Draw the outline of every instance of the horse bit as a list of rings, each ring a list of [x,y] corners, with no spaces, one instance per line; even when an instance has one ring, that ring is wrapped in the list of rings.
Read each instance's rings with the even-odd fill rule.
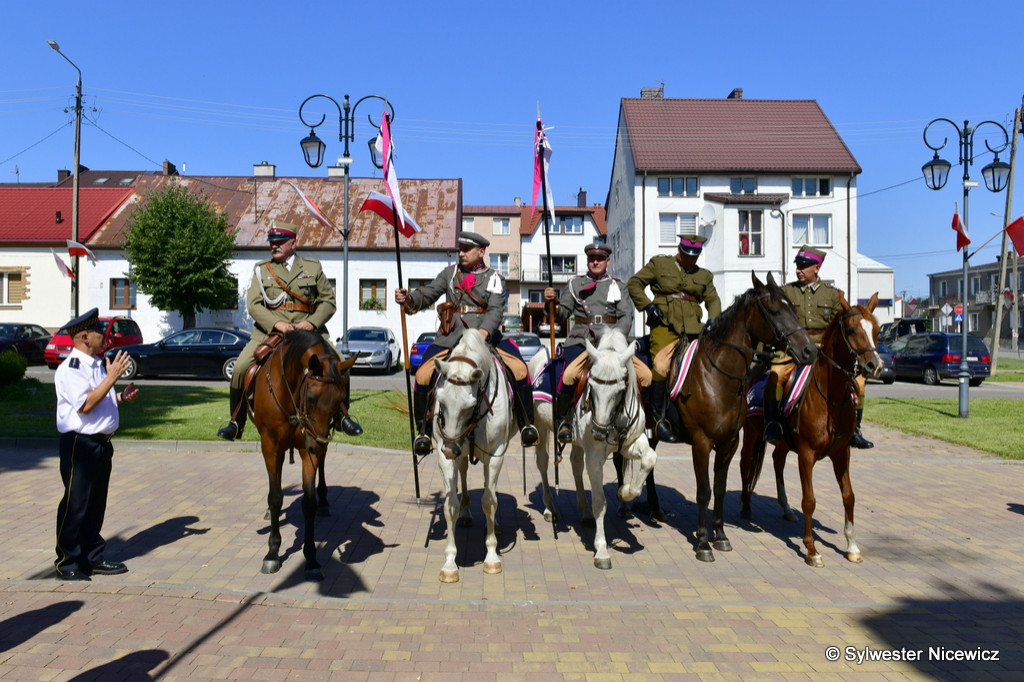
[[[282,379],[293,407],[291,414],[282,404],[275,393],[269,370],[266,374],[268,388],[270,393],[281,412],[287,414],[289,423],[294,427],[300,427],[303,433],[321,444],[328,444],[332,441],[335,429],[332,421],[325,436],[318,435],[311,425],[309,415],[305,408],[310,385],[310,381],[340,385],[339,377],[327,377],[311,374],[307,366],[303,371],[303,375],[297,388],[298,398],[285,377],[284,354],[281,350],[282,346],[277,346],[274,351],[278,356]],[[324,367],[330,367],[334,358],[331,354],[322,353],[315,355]],[[348,416],[343,404],[340,409]]]

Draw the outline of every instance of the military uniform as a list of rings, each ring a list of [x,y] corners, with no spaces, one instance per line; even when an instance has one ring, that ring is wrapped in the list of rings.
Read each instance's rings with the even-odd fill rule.
[[[781,287],[784,294],[793,304],[796,309],[798,318],[816,344],[820,346],[824,330],[840,310],[839,291],[829,284],[820,280],[811,284],[802,284],[796,281],[788,283]]]

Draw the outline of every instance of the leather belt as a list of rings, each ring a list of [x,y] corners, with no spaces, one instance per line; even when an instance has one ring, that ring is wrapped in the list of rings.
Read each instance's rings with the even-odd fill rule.
[[[475,313],[482,314],[486,313],[488,309],[486,308],[474,306],[458,306],[454,309],[460,313]]]
[[[293,302],[287,302],[268,309],[275,310],[296,311],[308,313],[312,314],[316,311],[316,307],[310,304]]]
[[[811,328],[807,328],[806,331],[810,334],[823,334],[825,330],[825,328],[815,329]]]
[[[575,317],[574,320],[576,324],[615,324],[618,318],[614,316],[608,316],[596,315],[592,317]]]
[[[681,293],[659,293],[655,294],[656,297],[660,297],[675,298],[689,301],[697,303],[701,302],[695,297],[689,294],[680,292]]]
[[[79,432],[74,432],[79,436],[98,443],[107,443],[112,439],[112,434],[99,433],[95,434],[87,434]]]

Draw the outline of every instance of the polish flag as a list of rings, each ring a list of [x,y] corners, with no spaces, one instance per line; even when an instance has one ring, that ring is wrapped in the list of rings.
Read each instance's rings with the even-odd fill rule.
[[[51,252],[55,260],[57,266],[63,275],[69,278],[74,279],[74,274],[71,269],[67,266],[57,253],[51,248]]]
[[[397,210],[395,212],[399,224],[395,227],[405,236],[412,236],[404,224],[404,216],[407,215],[403,207],[400,195],[398,181],[394,165],[394,146],[390,128],[390,116],[386,109],[382,116],[379,135],[377,139],[376,144],[383,157],[383,172],[387,193]],[[395,218],[393,217],[387,221],[394,224]]]
[[[1020,217],[1008,225],[1005,229],[1011,241],[1018,256],[1024,256],[1024,217]]]
[[[323,225],[331,229],[340,233],[340,231],[326,216],[319,208],[316,203],[301,191],[296,185],[289,181],[286,181],[295,191],[299,196],[309,212]]]
[[[98,261],[95,255],[84,245],[76,241],[68,239],[67,244],[68,251],[71,256],[84,256],[89,258],[93,263],[97,263]]]
[[[956,250],[959,251],[969,245],[971,241],[968,235],[966,227],[960,218],[957,205],[952,221],[952,229],[957,233]]]
[[[367,210],[374,212],[390,224],[395,226],[403,236],[410,238],[417,232],[423,230],[403,208],[399,214],[401,218],[400,225],[395,225],[395,216],[394,205],[389,196],[376,192],[371,192],[360,208],[360,212]]]
[[[534,169],[531,216],[531,225],[533,217],[536,212],[537,198],[543,184],[546,190],[545,194],[551,219],[551,228],[555,227],[555,207],[552,189],[548,177],[549,160],[552,154],[552,149],[547,139],[543,123],[539,115],[539,106],[538,108],[538,117],[535,130],[534,151]]]

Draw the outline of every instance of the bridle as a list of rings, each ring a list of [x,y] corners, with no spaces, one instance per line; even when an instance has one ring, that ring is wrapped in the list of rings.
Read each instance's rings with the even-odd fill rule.
[[[493,415],[493,403],[497,390],[496,383],[493,396],[485,391],[482,395],[479,395],[479,381],[468,381],[444,376],[444,382],[457,386],[477,386],[477,392],[479,396],[476,409],[464,428],[458,434],[452,435],[446,433],[443,413],[439,408],[437,413],[439,434],[446,443],[456,443],[462,440],[474,430],[485,415],[489,414]],[[474,369],[479,369],[478,365],[473,359],[466,356],[452,356],[448,362],[461,362],[467,364]]]
[[[274,354],[278,356],[281,377],[291,404],[291,410],[285,408],[275,392],[269,369],[270,361],[266,375],[268,389],[279,410],[287,415],[290,424],[301,429],[303,434],[321,444],[331,443],[335,431],[333,418],[329,423],[326,435],[318,434],[313,427],[310,416],[306,408],[308,395],[312,382],[342,386],[341,377],[316,375],[309,372],[308,366],[303,369],[303,373],[295,390],[289,384],[285,370],[283,350],[285,343],[274,348]],[[338,358],[332,354],[319,352],[316,356],[323,367],[332,367],[332,362]],[[349,413],[342,402],[341,412],[347,417]]]
[[[846,326],[844,323],[847,318],[864,315],[855,308],[840,316],[837,323],[842,327],[842,338],[849,354],[852,358],[852,365],[849,370],[843,367],[832,358],[823,352],[820,353],[828,362],[848,376],[851,381],[854,377],[860,360],[860,356],[865,353],[877,352],[877,346],[869,346],[857,349],[853,347],[846,332]]]
[[[584,409],[590,412],[592,427],[610,432],[619,418],[625,418],[626,422],[622,429],[617,429],[620,435],[632,433],[634,425],[639,422],[639,410],[630,411],[627,402],[627,398],[634,398],[630,402],[634,406],[640,404],[635,389],[629,385],[629,374],[628,369],[623,378],[609,380],[596,377],[589,370],[586,378],[587,390],[583,398],[580,402],[580,409]],[[595,419],[592,406],[590,385],[592,383],[604,386],[615,386],[622,382],[623,389],[611,412],[612,418],[608,423],[602,424]]]

